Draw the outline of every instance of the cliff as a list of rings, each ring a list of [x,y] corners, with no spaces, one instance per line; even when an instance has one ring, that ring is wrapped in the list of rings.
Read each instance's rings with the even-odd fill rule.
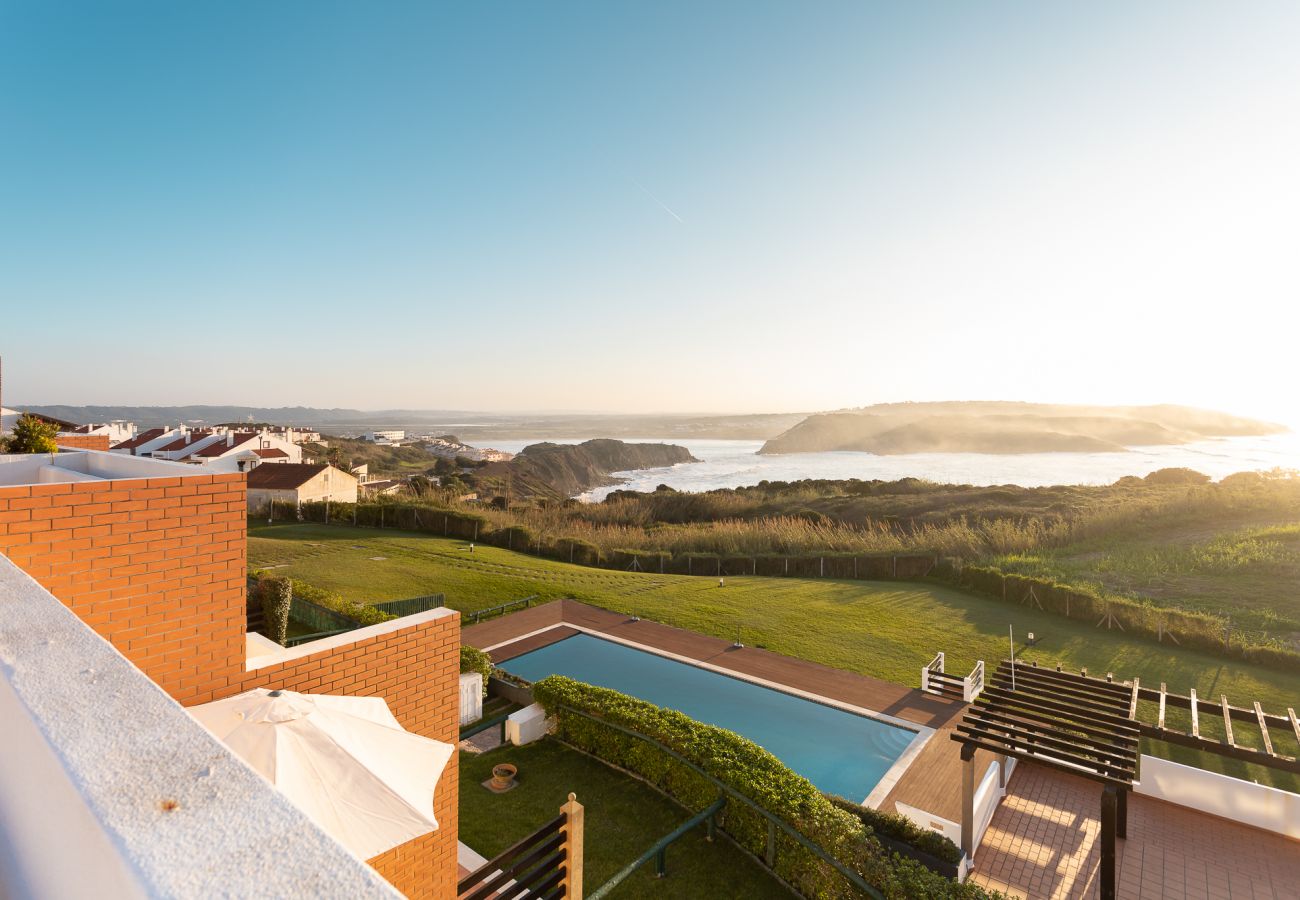
[[[678,445],[629,443],[610,439],[596,439],[573,445],[542,443],[527,446],[509,462],[494,462],[477,471],[475,479],[480,487],[490,486],[504,492],[508,483],[510,495],[519,497],[536,495],[570,497],[595,487],[620,483],[610,476],[613,472],[662,467],[697,461],[686,448]]]
[[[1281,425],[1178,406],[1102,407],[1015,403],[973,403],[884,404],[853,411],[813,415],[766,443],[759,452],[766,454],[833,451],[858,451],[884,455],[934,452],[1011,454],[1049,452],[1118,452],[1130,447],[1178,444],[1231,435],[1262,435],[1286,431]]]

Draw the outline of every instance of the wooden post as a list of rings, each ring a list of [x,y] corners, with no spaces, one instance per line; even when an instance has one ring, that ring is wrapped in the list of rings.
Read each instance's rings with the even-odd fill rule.
[[[563,829],[565,836],[565,874],[561,884],[564,888],[563,897],[580,900],[583,896],[583,852],[584,830],[584,807],[576,801],[576,795],[570,792],[567,802],[561,807],[561,811],[566,817]]]
[[[1130,792],[1126,789],[1120,789],[1117,795],[1116,832],[1116,836],[1122,839],[1126,839],[1127,809],[1127,798]]]
[[[1101,900],[1115,900],[1116,857],[1117,789],[1114,785],[1109,784],[1104,787],[1101,799],[1101,827],[1100,850],[1101,862],[1099,887]]]
[[[975,781],[974,760],[976,749],[973,745],[963,744],[960,751],[962,763],[962,808],[961,831],[961,849],[968,859],[973,860],[974,846],[974,805]]]

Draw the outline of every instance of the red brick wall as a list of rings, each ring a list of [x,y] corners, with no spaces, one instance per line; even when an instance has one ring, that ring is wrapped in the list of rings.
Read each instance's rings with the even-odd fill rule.
[[[110,450],[110,441],[108,436],[103,434],[94,435],[84,434],[60,434],[55,439],[58,446],[65,449],[83,449],[105,451]]]
[[[0,551],[44,586],[163,688],[184,703],[210,694],[216,680],[225,683],[224,673],[244,669],[246,539],[245,476],[241,473],[207,475],[0,487]]]
[[[303,692],[383,696],[401,725],[411,731],[455,745],[458,733],[459,615],[447,616],[268,667],[246,672],[246,490],[242,472],[211,475],[0,487],[0,551],[39,582],[182,704],[194,705],[259,687],[280,687]],[[382,875],[410,897],[453,897],[456,879],[458,768],[454,753],[434,795],[438,831],[384,853],[373,862]]]

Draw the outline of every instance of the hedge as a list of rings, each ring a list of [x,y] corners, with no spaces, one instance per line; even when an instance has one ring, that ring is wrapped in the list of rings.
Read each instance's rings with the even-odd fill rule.
[[[1018,605],[1026,601],[1031,591],[1044,611],[1097,625],[1108,612],[1121,625],[1126,635],[1158,640],[1162,631],[1174,636],[1181,648],[1194,648],[1222,656],[1242,658],[1248,661],[1285,670],[1300,671],[1300,653],[1276,646],[1245,641],[1237,634],[1235,643],[1225,642],[1226,624],[1221,618],[1202,613],[1168,608],[1120,597],[1102,595],[1090,589],[1061,584],[1047,579],[1003,572],[995,567],[965,566],[954,578],[962,587]]]
[[[951,840],[942,834],[919,826],[903,815],[870,808],[838,796],[828,797],[834,805],[859,819],[875,833],[895,839],[941,861],[955,865],[959,863],[962,857],[961,849]]]
[[[293,585],[290,579],[278,576],[268,576],[259,580],[259,594],[265,618],[265,626],[271,639],[284,646],[287,636],[287,629],[292,598]]]
[[[806,779],[790,770],[768,751],[730,731],[694,721],[687,716],[613,691],[554,675],[533,684],[534,697],[556,721],[557,738],[646,780],[692,811],[703,810],[717,799],[718,788],[712,781],[647,742],[561,708],[568,707],[651,738],[780,819],[876,887],[886,898],[983,898],[991,896],[973,884],[961,884],[938,875],[914,861],[886,851],[863,820],[839,808]],[[858,897],[858,891],[832,866],[779,830],[774,872],[806,898]],[[717,824],[746,850],[761,859],[766,851],[767,819],[741,803],[729,803],[719,815]]]
[[[346,599],[339,595],[294,578],[283,578],[291,583],[293,595],[338,613],[364,626],[379,624],[397,617],[390,615],[363,603]],[[271,576],[264,570],[256,570],[251,575],[258,580],[259,589],[263,594],[262,585],[269,580],[282,578],[279,576]]]

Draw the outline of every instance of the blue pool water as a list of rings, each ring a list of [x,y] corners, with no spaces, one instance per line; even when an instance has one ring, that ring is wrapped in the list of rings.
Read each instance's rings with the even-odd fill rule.
[[[598,686],[607,687],[663,707],[675,709],[696,720],[729,729],[759,744],[822,790],[862,802],[915,737],[913,731],[592,636],[580,634],[503,662],[502,669],[533,682],[555,673]]]

